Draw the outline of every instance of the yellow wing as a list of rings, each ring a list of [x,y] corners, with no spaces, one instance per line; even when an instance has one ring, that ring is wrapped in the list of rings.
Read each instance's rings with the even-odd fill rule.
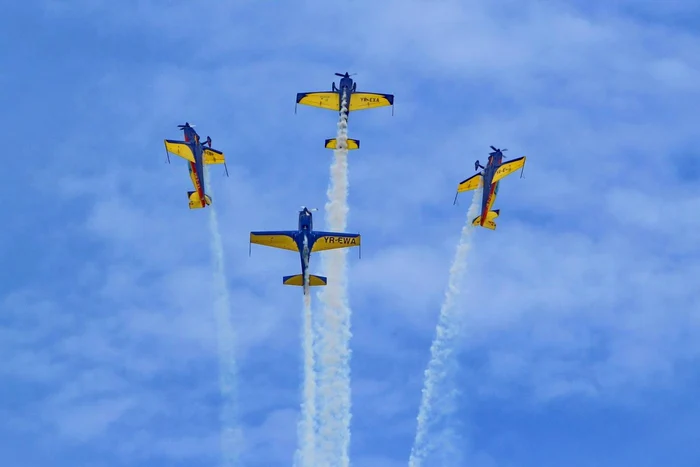
[[[347,138],[347,149],[350,150],[359,149],[360,145],[360,141],[355,139],[351,139]],[[337,149],[337,138],[327,139],[325,142],[325,148],[334,150]]]
[[[495,183],[519,169],[523,168],[525,163],[526,157],[522,157],[502,164],[503,165],[499,166],[494,175],[491,183]]]
[[[361,236],[357,234],[337,233],[331,232],[316,232],[317,238],[312,248],[312,252],[322,251],[334,249],[347,248],[360,246],[361,242]]]
[[[394,100],[394,96],[390,94],[368,93],[352,93],[350,99],[348,111],[353,111],[389,106],[393,105]]]
[[[340,111],[340,102],[338,93],[332,92],[312,92],[308,93],[298,93],[296,102],[299,104],[311,106],[331,110]]]
[[[477,173],[471,177],[459,183],[457,190],[457,193],[464,192],[477,189],[482,186],[483,182],[483,178],[481,173]]]
[[[203,154],[203,160],[205,164],[221,164],[225,163],[225,158],[224,154],[220,151],[209,148],[205,148]]]
[[[292,236],[297,232],[285,231],[261,231],[259,232],[250,232],[250,242],[261,245],[276,248],[299,252],[298,245]]]
[[[187,143],[181,141],[169,140],[164,140],[166,151],[172,154],[176,155],[194,163],[195,162],[194,155],[190,147]]]

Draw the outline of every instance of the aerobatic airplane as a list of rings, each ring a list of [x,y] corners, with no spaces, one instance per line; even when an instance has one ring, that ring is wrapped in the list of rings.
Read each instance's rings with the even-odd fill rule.
[[[170,163],[169,153],[179,156],[189,161],[189,173],[195,190],[188,192],[189,204],[189,209],[194,209],[203,208],[211,204],[212,200],[205,192],[203,180],[203,164],[224,164],[227,177],[228,173],[224,155],[221,151],[211,148],[211,139],[208,135],[206,141],[202,143],[199,136],[191,125],[187,122],[183,125],[178,125],[179,129],[183,130],[185,141],[168,140],[164,140],[168,162]]]
[[[308,294],[309,286],[326,286],[327,278],[322,276],[312,275],[308,273],[310,254],[314,252],[343,248],[361,247],[361,235],[357,234],[317,231],[313,231],[312,211],[303,206],[299,214],[298,231],[264,231],[250,232],[250,244],[256,244],[299,252],[301,259],[301,274],[283,277],[283,285],[302,286],[304,295]]]
[[[490,146],[495,151],[490,153],[486,167],[482,166],[478,160],[475,163],[475,170],[482,169],[483,171],[459,183],[454,203],[456,203],[457,197],[459,193],[477,189],[483,187],[481,214],[471,221],[473,226],[479,225],[492,230],[497,229],[494,220],[500,215],[500,210],[491,210],[496,198],[497,193],[500,180],[519,169],[524,170],[526,156],[503,163],[504,157],[503,150]]]
[[[333,81],[331,91],[307,92],[297,94],[296,103],[324,109],[334,110],[341,113],[342,96],[344,95],[346,99],[348,113],[354,111],[388,106],[392,106],[392,114],[393,116],[394,95],[381,93],[357,92],[357,83],[353,81],[350,74],[347,71],[345,74],[335,73],[335,75],[341,77],[338,87]],[[348,139],[347,144],[349,150],[355,149],[359,149],[359,140]],[[336,149],[337,142],[336,139],[329,139],[325,141],[325,147],[329,149]]]

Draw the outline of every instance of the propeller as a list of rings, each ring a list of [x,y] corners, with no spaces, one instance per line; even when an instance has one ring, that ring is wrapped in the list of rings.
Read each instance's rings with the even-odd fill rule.
[[[310,208],[310,209],[305,206],[301,206],[301,211],[308,210],[310,212],[315,212],[319,210],[316,208]]]
[[[179,130],[180,129],[183,129],[189,126],[189,127],[193,128],[197,126],[196,125],[186,122],[183,126],[183,124],[178,125]]]
[[[337,73],[335,73],[336,76],[343,77],[348,77],[357,75],[357,73],[349,74],[347,71],[345,74]]]
[[[506,150],[508,149],[504,149],[500,150],[491,145],[490,148],[497,152],[499,151],[504,152],[508,151]]]

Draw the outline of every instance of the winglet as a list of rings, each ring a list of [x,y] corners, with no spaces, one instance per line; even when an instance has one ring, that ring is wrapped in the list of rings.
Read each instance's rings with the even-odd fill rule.
[[[455,195],[454,201],[453,202],[453,206],[457,204],[456,203],[459,192],[458,191]]]
[[[167,163],[170,164],[169,151],[168,153],[167,147],[166,145],[166,155]]]
[[[228,171],[226,162],[224,161],[225,172],[227,177],[229,177],[229,173]]]
[[[249,257],[251,256],[252,252],[252,242],[249,241]]]

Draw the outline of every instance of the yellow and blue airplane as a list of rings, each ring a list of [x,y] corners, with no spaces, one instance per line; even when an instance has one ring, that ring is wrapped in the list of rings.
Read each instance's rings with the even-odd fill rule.
[[[475,163],[475,170],[482,169],[483,171],[474,175],[459,183],[453,204],[455,204],[459,193],[477,189],[483,187],[481,214],[472,220],[472,225],[484,227],[493,230],[497,229],[494,220],[500,215],[500,210],[491,210],[496,198],[500,181],[503,178],[521,168],[521,179],[526,157],[523,157],[503,163],[504,155],[502,153],[508,149],[498,149],[493,146],[490,146],[494,152],[489,153],[489,157],[486,167],[482,166],[478,159]]]
[[[265,246],[299,252],[301,257],[301,274],[283,277],[283,285],[302,286],[304,295],[308,294],[310,286],[327,286],[327,277],[308,274],[309,261],[311,253],[316,252],[342,248],[361,247],[361,238],[360,234],[313,231],[313,225],[312,210],[303,206],[299,214],[297,231],[264,231],[250,232],[250,249],[253,243]]]
[[[202,143],[199,136],[194,129],[187,121],[184,125],[178,125],[179,129],[183,130],[184,134],[184,141],[171,140],[164,140],[168,163],[170,163],[169,153],[185,158],[189,163],[189,172],[195,191],[188,191],[189,205],[189,209],[194,209],[203,208],[211,204],[212,200],[205,192],[203,180],[203,164],[224,164],[227,177],[228,171],[226,166],[225,157],[223,153],[211,147],[211,139],[208,135],[206,141]]]
[[[353,111],[376,108],[387,106],[392,106],[392,114],[393,116],[394,95],[381,93],[357,92],[357,83],[353,81],[350,74],[347,71],[345,74],[335,73],[335,75],[341,77],[338,86],[333,81],[331,91],[310,92],[298,93],[296,99],[296,104],[308,105],[314,107],[342,112],[341,105],[343,95],[346,99],[348,113]],[[349,150],[355,149],[359,149],[359,140],[348,139],[347,144]],[[329,149],[336,149],[337,143],[336,139],[327,139],[324,146]]]

